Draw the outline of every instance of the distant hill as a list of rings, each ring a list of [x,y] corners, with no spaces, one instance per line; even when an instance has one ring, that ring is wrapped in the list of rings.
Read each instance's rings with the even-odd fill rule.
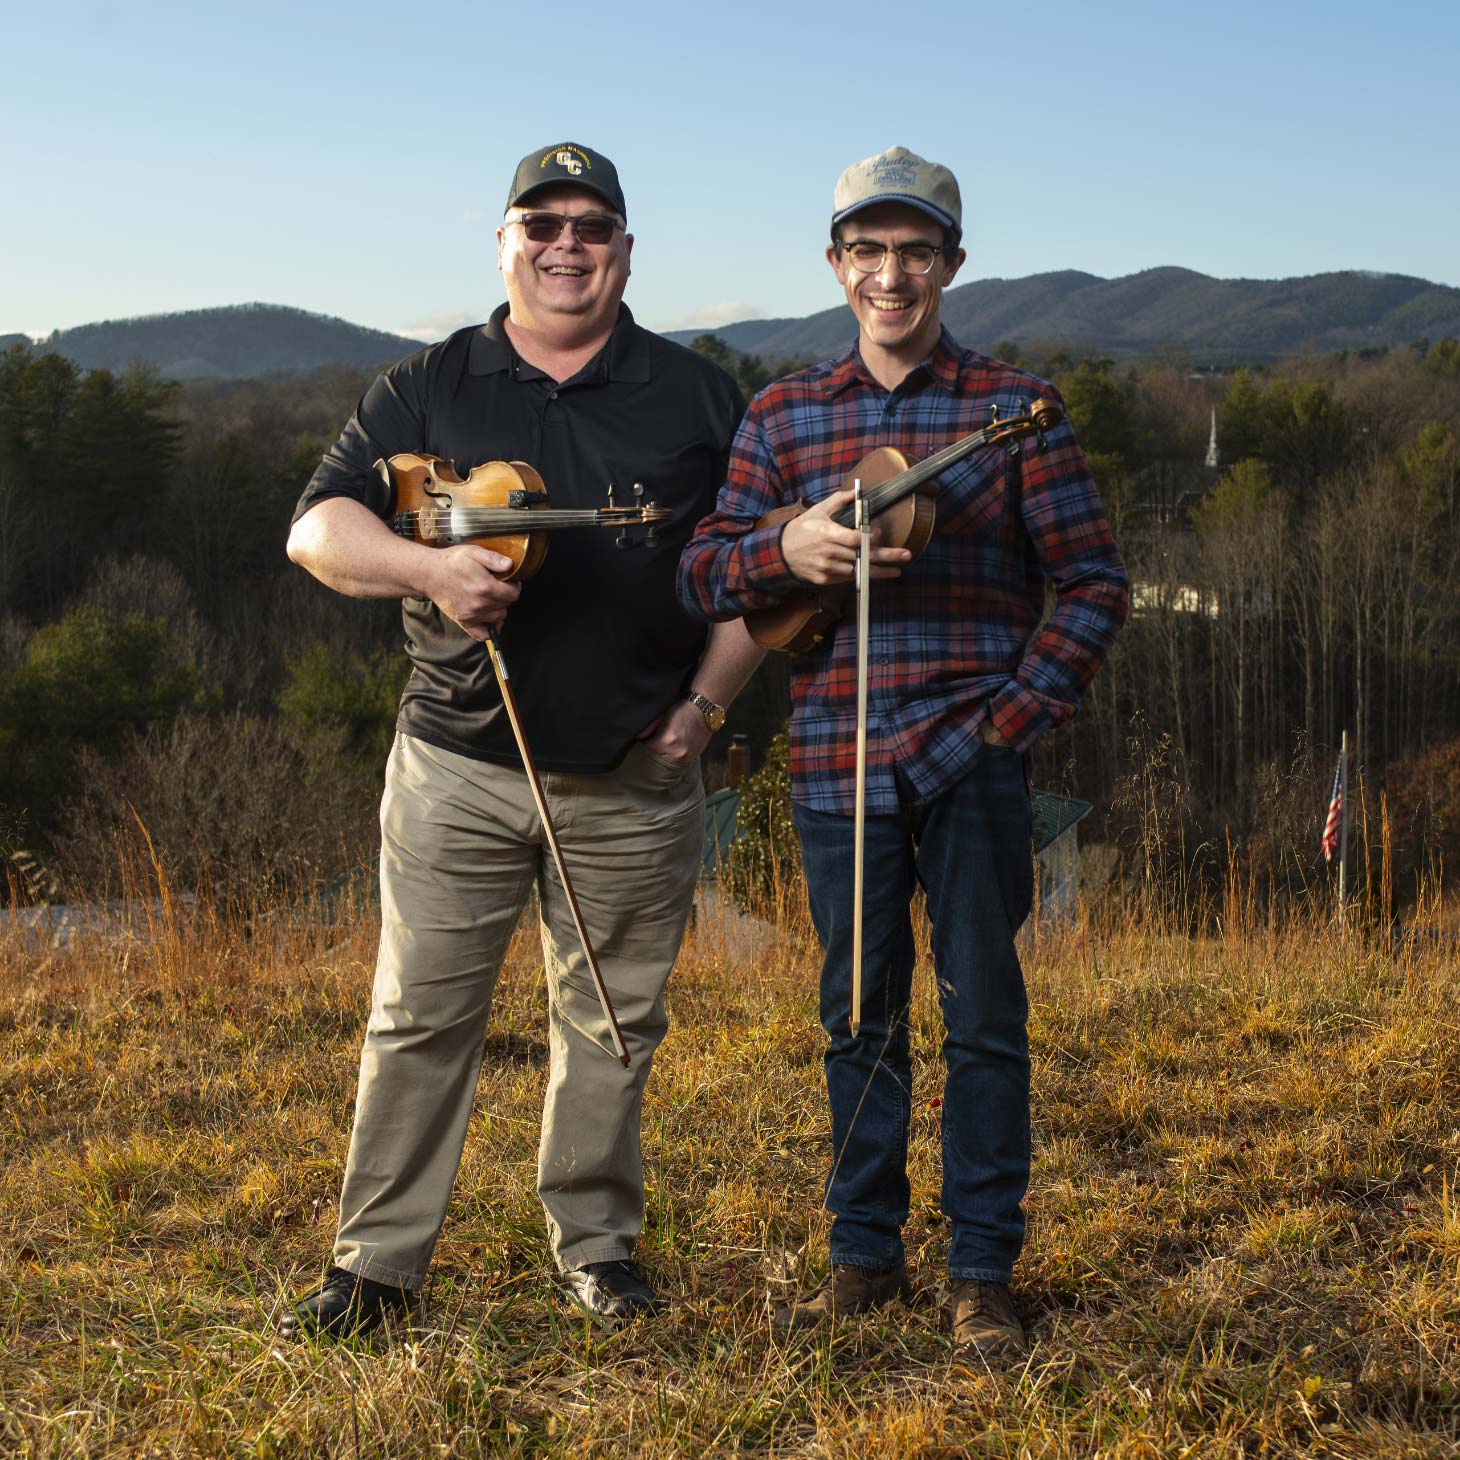
[[[421,348],[421,341],[358,326],[343,320],[290,307],[257,303],[96,323],[54,333],[35,348],[60,353],[85,368],[118,370],[140,359],[155,366],[164,377],[180,380],[263,377],[339,364],[367,367],[389,364]]]
[[[1460,289],[1395,274],[1341,272],[1277,280],[1221,280],[1174,266],[1109,280],[1074,270],[1012,279],[984,279],[949,289],[943,300],[943,319],[962,343],[987,351],[1003,340],[1045,348],[1074,347],[1120,358],[1177,349],[1194,363],[1263,362],[1295,354],[1405,344],[1420,338],[1460,337]],[[823,358],[847,346],[856,330],[845,304],[803,318],[745,321],[709,330],[739,351],[757,354],[768,363],[789,358]],[[707,330],[679,330],[669,336],[686,343]]]
[[[953,288],[943,298],[943,317],[960,341],[985,351],[1008,339],[1027,350],[1068,348],[1125,358],[1177,349],[1192,363],[1264,362],[1296,354],[1381,346],[1401,346],[1421,338],[1460,337],[1460,289],[1395,274],[1344,272],[1277,280],[1223,280],[1167,266],[1112,280],[1073,270],[1009,279],[983,279]],[[419,350],[419,341],[283,305],[247,304],[91,324],[55,333],[35,348],[58,351],[86,368],[119,369],[141,359],[174,380],[274,376],[334,364],[374,368]],[[827,357],[848,345],[856,330],[845,304],[806,317],[749,320],[705,330],[674,330],[669,337],[685,343],[711,331],[736,350],[759,355],[768,365],[786,359]],[[20,335],[0,338],[0,348],[27,341]]]

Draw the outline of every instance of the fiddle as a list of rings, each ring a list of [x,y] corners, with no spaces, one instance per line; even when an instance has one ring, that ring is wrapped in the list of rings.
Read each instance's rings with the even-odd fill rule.
[[[1020,439],[1035,434],[1042,449],[1045,435],[1064,417],[1061,406],[1044,398],[1023,414],[1000,420],[996,407],[990,407],[992,419],[986,427],[960,438],[917,464],[896,448],[879,447],[864,457],[842,482],[846,489],[860,484],[861,504],[870,523],[875,547],[906,548],[916,559],[931,539],[936,514],[936,477],[947,468],[979,448],[1007,445],[1015,452]],[[800,654],[814,647],[841,616],[849,584],[807,586],[788,593],[774,605],[745,614],[745,624],[755,642],[767,649]],[[772,511],[757,522],[757,529],[783,524],[809,510],[804,499]],[[855,502],[833,514],[831,520],[844,527],[856,527],[859,504]]]
[[[428,546],[446,547],[469,541],[511,559],[512,570],[496,575],[505,582],[527,578],[537,572],[547,551],[547,531],[571,527],[619,527],[618,547],[633,546],[626,529],[648,523],[645,545],[654,546],[654,524],[669,519],[671,510],[643,502],[643,486],[634,484],[634,506],[614,506],[610,486],[608,507],[600,509],[551,508],[543,479],[533,467],[522,461],[496,461],[479,464],[462,479],[450,461],[427,454],[403,453],[376,462],[375,469],[391,489],[393,506],[387,522],[396,534]]]

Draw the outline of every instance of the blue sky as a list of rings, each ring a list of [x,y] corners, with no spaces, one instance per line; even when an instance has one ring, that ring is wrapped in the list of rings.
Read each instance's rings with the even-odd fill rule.
[[[845,165],[897,142],[954,168],[963,189],[969,279],[1074,268],[1109,277],[1169,263],[1232,278],[1371,268],[1460,284],[1460,4],[1227,1],[1193,10],[1174,4],[791,3],[661,4],[330,3],[326,4],[0,3],[5,73],[0,104],[0,332],[40,333],[100,319],[259,300],[289,304],[424,338],[485,315],[502,297],[493,233],[516,160],[534,148],[570,138],[605,151],[621,169],[636,246],[628,299],[640,321],[659,328],[813,312],[840,298],[821,255],[835,177]]]

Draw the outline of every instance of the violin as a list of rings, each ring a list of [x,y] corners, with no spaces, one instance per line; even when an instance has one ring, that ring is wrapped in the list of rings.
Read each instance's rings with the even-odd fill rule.
[[[648,524],[644,545],[654,546],[654,525],[671,517],[670,509],[643,502],[643,485],[633,485],[634,506],[614,506],[612,485],[608,490],[608,507],[600,509],[549,508],[546,487],[538,471],[523,461],[495,461],[477,465],[462,479],[451,462],[430,454],[402,453],[376,462],[375,469],[391,490],[392,509],[387,522],[398,535],[431,547],[446,547],[469,541],[509,558],[513,569],[497,575],[503,582],[529,578],[539,569],[547,551],[547,531],[571,527],[619,527],[618,547],[637,546],[628,536],[628,527]]]
[[[1023,414],[1000,420],[996,407],[990,407],[992,421],[985,427],[961,438],[914,465],[904,453],[892,447],[879,447],[864,457],[841,483],[847,489],[859,481],[875,547],[907,548],[915,560],[931,540],[936,513],[936,478],[941,472],[977,449],[1004,445],[1016,453],[1020,439],[1035,434],[1042,449],[1046,433],[1064,417],[1061,406],[1044,398]],[[841,616],[850,584],[796,588],[772,606],[747,613],[744,620],[753,640],[764,648],[795,654],[807,652],[817,644]],[[773,511],[759,520],[757,529],[783,524],[806,512],[810,505],[804,499]],[[833,514],[832,520],[844,527],[856,527],[856,502]]]

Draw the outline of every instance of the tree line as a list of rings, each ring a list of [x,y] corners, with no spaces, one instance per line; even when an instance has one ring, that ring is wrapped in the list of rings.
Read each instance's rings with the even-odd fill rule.
[[[1036,780],[1096,802],[1094,834],[1135,851],[1130,866],[1190,864],[1204,847],[1213,866],[1265,859],[1272,885],[1314,875],[1313,858],[1278,871],[1277,841],[1315,846],[1332,752],[1344,728],[1357,740],[1366,786],[1393,804],[1396,839],[1442,848],[1460,837],[1452,763],[1460,730],[1456,574],[1460,561],[1460,343],[1447,339],[1218,374],[1172,358],[1131,365],[997,344],[991,352],[1030,367],[1059,385],[1103,493],[1135,586],[1132,620],[1073,727],[1037,751]],[[279,867],[276,844],[295,839],[316,875],[357,854],[373,819],[373,788],[405,669],[395,606],[346,602],[288,566],[282,548],[294,500],[370,377],[348,367],[265,381],[172,383],[145,368],[84,371],[59,355],[16,348],[0,356],[0,846],[46,847],[102,878],[107,826],[121,826],[126,788],[151,788],[153,821],[168,822],[184,852],[200,821],[181,799],[190,777],[217,802],[204,822],[253,826],[227,853],[240,868]],[[764,754],[786,713],[784,665],[766,669],[729,724]],[[748,395],[795,364],[743,356],[708,334],[693,346],[731,369]],[[264,795],[281,763],[311,794]],[[317,823],[357,801],[332,851]],[[1206,464],[1214,411],[1219,464]],[[196,845],[177,864],[207,862]]]

